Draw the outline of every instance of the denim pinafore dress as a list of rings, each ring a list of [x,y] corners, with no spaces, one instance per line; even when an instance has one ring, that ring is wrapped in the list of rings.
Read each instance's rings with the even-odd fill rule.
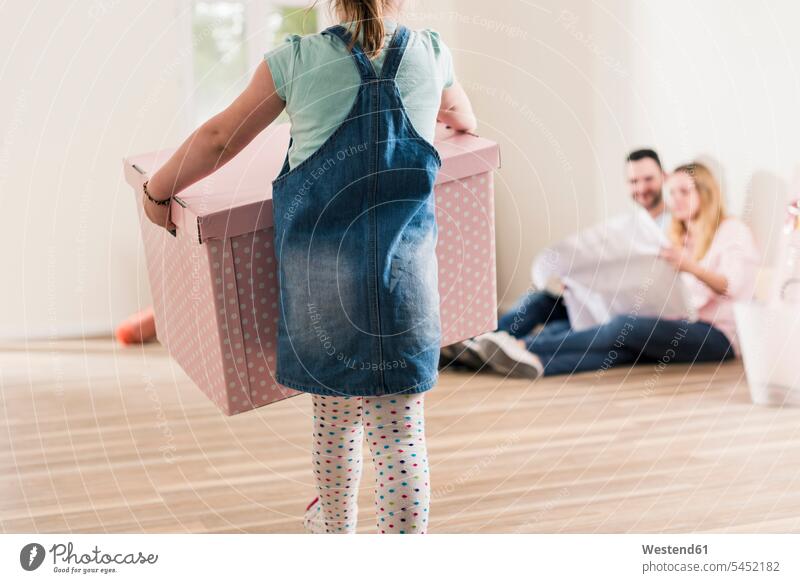
[[[399,24],[388,46],[380,77],[357,42],[350,53],[361,79],[355,102],[340,127],[308,158],[290,170],[288,157],[273,184],[275,243],[280,288],[276,380],[284,386],[319,395],[362,396],[419,393],[430,389],[436,384],[441,334],[436,254],[437,229],[433,188],[441,162],[437,149],[413,129],[394,79],[408,42],[410,31]],[[351,35],[343,26],[334,26],[322,32],[338,37],[347,47]]]

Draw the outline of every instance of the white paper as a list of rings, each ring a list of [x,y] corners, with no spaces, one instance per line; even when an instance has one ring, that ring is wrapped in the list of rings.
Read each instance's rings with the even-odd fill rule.
[[[671,319],[692,318],[682,278],[667,262],[658,257],[659,249],[670,244],[668,238],[643,208],[637,207],[633,212],[617,217],[583,231],[547,249],[538,255],[533,264],[532,277],[534,285],[540,289],[552,288],[554,281],[560,280],[565,287],[563,296],[572,329],[579,330],[605,323],[615,316],[626,315]]]

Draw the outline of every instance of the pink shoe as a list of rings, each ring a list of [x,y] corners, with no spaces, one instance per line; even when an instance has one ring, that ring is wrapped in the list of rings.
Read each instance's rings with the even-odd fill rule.
[[[304,527],[307,533],[316,534],[322,534],[326,533],[326,529],[324,523],[322,508],[319,497],[317,497],[306,507],[303,522]]]

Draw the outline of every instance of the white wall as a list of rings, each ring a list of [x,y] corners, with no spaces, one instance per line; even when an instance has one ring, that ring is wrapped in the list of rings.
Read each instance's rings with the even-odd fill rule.
[[[147,287],[139,251],[139,235],[132,193],[122,180],[122,156],[174,143],[182,133],[182,106],[185,90],[180,81],[180,37],[173,3],[101,1],[65,3],[52,0],[38,3],[5,3],[0,10],[0,112],[0,196],[3,202],[0,217],[0,271],[2,275],[0,338],[42,337],[111,331],[113,324],[140,304],[147,305]]]
[[[502,168],[497,177],[496,196],[499,299],[502,304],[508,304],[529,285],[530,264],[535,252],[550,242],[596,220],[595,198],[596,146],[593,135],[593,91],[592,56],[572,34],[563,18],[566,9],[584,18],[577,26],[587,31],[592,24],[581,1],[497,2],[466,0],[458,3],[458,13],[450,17],[458,23],[455,37],[448,40],[456,59],[456,74],[469,93],[479,119],[479,134],[496,139],[501,145]]]

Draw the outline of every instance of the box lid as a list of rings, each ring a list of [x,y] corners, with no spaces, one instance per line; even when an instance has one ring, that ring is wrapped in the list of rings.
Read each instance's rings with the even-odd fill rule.
[[[289,141],[289,124],[274,124],[262,132],[237,155],[214,173],[183,190],[174,199],[171,209],[173,221],[179,229],[196,229],[201,243],[207,240],[228,238],[269,227],[273,225],[272,200],[272,181],[280,171],[284,161]],[[437,184],[456,180],[498,168],[500,163],[499,149],[496,143],[481,137],[452,130],[437,123],[435,144],[443,163],[437,178]],[[126,181],[140,193],[142,183],[164,164],[176,149],[171,148],[127,157],[123,161]]]

